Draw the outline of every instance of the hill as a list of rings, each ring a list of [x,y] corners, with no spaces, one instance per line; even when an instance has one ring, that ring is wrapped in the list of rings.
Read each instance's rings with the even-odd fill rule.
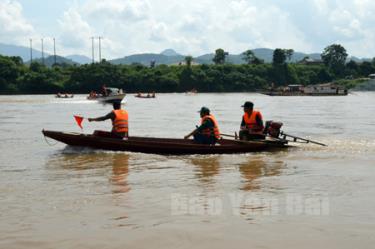
[[[88,64],[92,62],[92,59],[86,56],[82,55],[69,55],[64,57],[80,64]]]
[[[259,48],[257,49],[253,49],[254,55],[263,60],[267,63],[271,63],[273,59],[273,54],[274,50],[273,49],[263,48]],[[315,60],[320,60],[320,54],[316,53],[311,54],[307,54],[299,52],[295,52],[291,58],[291,62],[296,62],[301,60],[305,57],[307,56]],[[214,56],[213,52],[212,54],[207,54],[199,56],[195,58],[194,59],[195,62],[202,64],[213,64],[212,60]],[[237,64],[242,64],[246,62],[242,59],[242,54],[229,54],[226,60],[228,63]]]
[[[0,54],[7,56],[17,56],[21,57],[23,61],[31,60],[30,59],[30,48],[28,47],[18,46],[0,43]],[[34,49],[32,49],[33,60],[35,58],[40,58],[42,57],[42,53],[38,50]],[[45,53],[45,56],[49,55]]]
[[[178,53],[172,49],[166,49],[159,54],[157,53],[144,53],[125,56],[121,58],[113,59],[108,62],[115,64],[127,64],[140,63],[149,67],[151,61],[155,61],[156,65],[163,64],[170,65],[179,63],[184,60],[185,56]],[[0,54],[8,56],[20,56],[25,61],[30,61],[30,50],[28,47],[5,44],[0,43]],[[63,57],[59,57],[59,63],[78,64],[87,64],[91,63],[91,59],[89,57],[81,55],[70,55]],[[271,63],[272,61],[274,49],[266,48],[258,48],[252,50],[257,57],[263,60],[267,63]],[[291,62],[296,62],[301,60],[307,56],[314,60],[320,60],[321,58],[319,53],[313,53],[309,54],[296,51],[291,58]],[[212,60],[214,56],[214,53],[209,53],[192,58],[194,62],[200,64],[213,64]],[[242,54],[229,54],[226,61],[232,64],[242,64],[246,62],[242,58]],[[370,61],[372,59],[364,58],[358,58],[353,56],[348,58],[348,61],[353,60],[357,62]],[[33,59],[41,58],[41,53],[39,50],[33,49]],[[45,52],[45,58],[51,55]]]
[[[163,55],[163,54],[146,53],[144,54],[138,54],[127,56],[126,56],[122,58],[111,60],[108,62],[115,64],[127,64],[127,65],[135,63],[139,63],[148,66],[150,65],[151,61],[155,61],[156,65],[161,64],[166,64],[168,65],[173,64],[177,64],[182,61],[184,60],[185,56],[180,55],[170,56]]]
[[[171,49],[167,49],[163,51],[159,54],[161,54],[167,56],[180,56],[180,54],[178,54],[175,50]]]
[[[69,65],[77,65],[78,63],[64,57],[60,56],[56,56],[56,63],[62,65],[64,64]],[[44,59],[44,64],[48,67],[52,67],[55,61],[54,56],[49,56],[45,58]],[[42,58],[38,58],[34,60],[33,61],[33,62],[37,62],[42,64],[43,62]],[[30,61],[28,61],[24,63],[26,64],[30,64]]]

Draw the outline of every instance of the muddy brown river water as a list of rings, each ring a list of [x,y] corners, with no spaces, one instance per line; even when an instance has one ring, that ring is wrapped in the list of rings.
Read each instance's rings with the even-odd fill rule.
[[[41,129],[80,132],[73,118],[73,114],[95,117],[108,113],[112,107],[85,100],[85,96],[79,95],[71,99],[55,99],[53,95],[35,96],[0,96],[0,248],[258,248],[375,248],[375,92],[356,92],[344,97],[273,97],[247,93],[185,95],[181,94],[160,94],[154,99],[138,99],[129,94],[125,108],[130,112],[130,135],[157,137],[182,137],[191,131],[199,121],[198,111],[202,105],[209,107],[218,120],[222,132],[232,134],[239,128],[242,113],[241,104],[250,99],[262,112],[265,119],[283,121],[285,132],[327,143],[328,148],[308,144],[282,151],[228,155],[202,156],[165,156],[136,153],[111,152],[69,147],[43,137]],[[110,122],[93,123],[83,122],[84,132],[90,133],[97,129],[110,129]]]

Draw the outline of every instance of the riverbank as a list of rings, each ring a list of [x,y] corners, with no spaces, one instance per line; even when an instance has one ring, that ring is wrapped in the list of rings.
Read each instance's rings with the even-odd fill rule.
[[[1,56],[3,72],[0,76],[0,93],[7,94],[55,94],[59,92],[78,94],[87,94],[92,91],[100,91],[103,85],[120,88],[129,93],[146,92],[185,92],[195,88],[198,92],[253,92],[264,89],[292,84],[306,85],[337,81],[349,88],[356,86],[359,78],[366,77],[369,73],[362,71],[354,72],[345,67],[340,75],[336,75],[323,64],[315,65],[293,64],[244,64],[240,65],[226,64],[208,65],[204,64],[188,66],[184,65],[159,65],[148,67],[139,64],[127,65],[114,65],[105,61],[77,66],[65,65],[58,65],[50,68],[38,63],[34,62],[29,66],[24,65],[18,58]],[[375,71],[375,67],[370,63],[368,71]],[[355,80],[344,80],[348,77],[355,77]]]

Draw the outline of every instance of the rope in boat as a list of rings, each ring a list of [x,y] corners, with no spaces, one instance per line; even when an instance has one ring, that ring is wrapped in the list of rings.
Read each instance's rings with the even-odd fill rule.
[[[56,143],[53,144],[49,142],[48,141],[45,135],[43,134],[45,142],[50,146],[55,146],[58,142],[57,140]]]

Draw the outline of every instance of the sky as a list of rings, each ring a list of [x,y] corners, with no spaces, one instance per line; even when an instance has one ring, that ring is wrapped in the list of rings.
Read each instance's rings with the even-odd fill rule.
[[[371,58],[375,57],[375,1],[371,0],[208,0],[180,0],[176,1],[166,0],[0,0],[0,43],[29,46],[29,38],[33,39],[33,45],[37,50],[43,37],[45,52],[53,52],[53,38],[56,39],[57,54],[64,55],[78,54],[90,57],[92,45],[90,37],[101,37],[102,58],[113,59],[136,53],[159,53],[169,47],[182,54],[195,56],[213,52],[219,47],[232,54],[238,54],[248,49],[263,48],[283,48],[308,53],[320,53],[330,44],[340,44],[345,47],[349,55],[353,56]],[[95,39],[95,54],[98,55],[98,39]]]

